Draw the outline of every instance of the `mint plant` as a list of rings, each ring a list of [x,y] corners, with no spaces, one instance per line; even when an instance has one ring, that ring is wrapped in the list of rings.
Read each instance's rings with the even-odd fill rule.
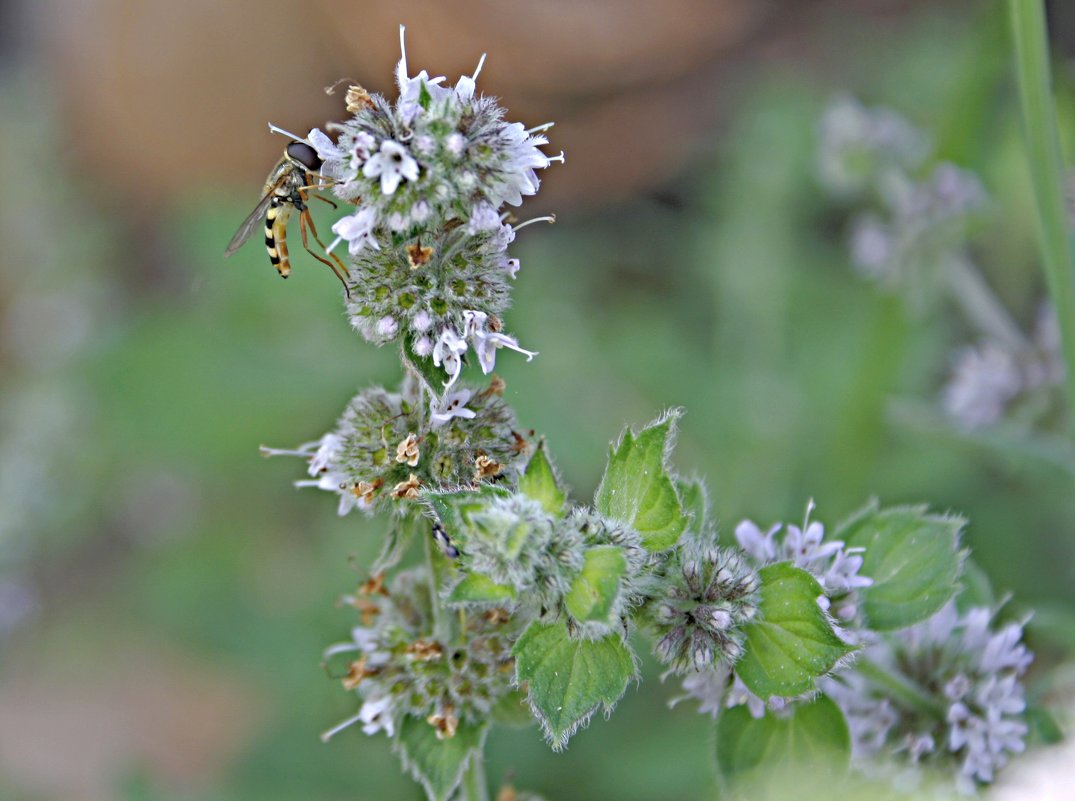
[[[1031,661],[1019,622],[999,621],[996,604],[967,607],[959,590],[966,554],[960,540],[965,520],[918,506],[885,508],[873,501],[827,532],[810,501],[802,525],[740,523],[723,535],[703,481],[679,475],[672,462],[680,410],[668,409],[640,428],[625,428],[610,448],[607,466],[592,502],[572,501],[544,441],[522,427],[504,397],[505,383],[493,373],[499,349],[536,357],[507,332],[503,320],[520,263],[508,253],[521,224],[506,209],[539,190],[538,171],[564,159],[544,153],[549,125],[526,129],[475,88],[479,69],[450,86],[423,71],[411,76],[405,50],[397,71],[399,95],[394,101],[350,87],[346,120],[313,130],[302,140],[318,152],[324,187],[353,209],[334,224],[329,251],[348,254],[345,311],[353,328],[369,343],[398,347],[403,372],[398,386],[360,391],[329,432],[292,450],[264,449],[305,459],[308,477],[295,483],[333,493],[340,513],[376,515],[385,522],[384,546],[356,591],[343,597],[357,615],[348,637],[325,650],[326,663],[356,700],[356,714],[326,731],[324,740],[351,726],[390,738],[402,764],[433,801],[489,798],[482,754],[492,728],[534,720],[551,748],[560,751],[597,711],[609,716],[631,684],[641,679],[637,647],[646,644],[700,711],[716,719],[717,762],[722,780],[731,784],[804,757],[867,764],[937,765],[965,790],[987,784],[1012,753],[1022,750],[1028,730],[1021,679]],[[894,121],[882,149],[897,162],[921,147]]]

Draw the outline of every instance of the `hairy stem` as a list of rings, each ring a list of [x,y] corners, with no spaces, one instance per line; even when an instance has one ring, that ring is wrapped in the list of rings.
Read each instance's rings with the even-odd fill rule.
[[[1051,78],[1044,6],[1042,0],[1009,0],[1010,15],[1030,170],[1039,216],[1039,243],[1050,294],[1058,317],[1064,358],[1067,365],[1067,390],[1069,407],[1075,400],[1075,334],[1075,289],[1072,278],[1071,246],[1062,188],[1064,169],[1060,151],[1051,86]]]

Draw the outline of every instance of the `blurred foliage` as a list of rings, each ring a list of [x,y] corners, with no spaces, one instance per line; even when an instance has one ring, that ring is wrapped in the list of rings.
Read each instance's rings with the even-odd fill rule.
[[[946,16],[926,6],[894,38],[880,28],[865,33],[834,13],[822,46],[848,49],[857,73],[836,86],[786,67],[751,77],[707,157],[670,183],[668,194],[521,232],[516,250],[523,264],[507,328],[542,355],[530,364],[504,353],[500,366],[521,422],[547,436],[550,452],[579,498],[592,496],[612,439],[625,423],[641,424],[667,406],[685,406],[676,466],[709,480],[714,511],[726,533],[744,515],[762,521],[797,518],[813,496],[820,518],[833,525],[873,493],[887,504],[924,501],[969,517],[968,544],[1000,593],[1013,592],[1020,608],[1048,601],[1055,620],[1071,617],[1075,505],[1068,476],[1041,459],[967,441],[931,426],[907,426],[889,412],[894,398],[934,399],[952,347],[965,333],[951,310],[920,319],[854,275],[848,263],[839,216],[826,202],[814,179],[817,119],[832,92],[852,90],[868,102],[888,104],[934,135],[942,156],[981,173],[994,200],[994,216],[979,238],[991,255],[989,279],[1024,322],[1043,296],[1003,18],[990,3],[981,15]],[[380,541],[376,522],[335,516],[335,501],[315,491],[291,491],[299,463],[258,459],[258,444],[290,446],[324,434],[358,386],[398,380],[395,353],[374,351],[346,329],[333,276],[294,246],[296,270],[287,283],[278,280],[256,242],[226,264],[220,253],[248,204],[212,190],[177,202],[151,237],[121,203],[64,178],[56,130],[10,85],[0,97],[4,126],[17,125],[34,158],[5,166],[18,200],[4,202],[4,355],[10,354],[12,309],[57,286],[95,310],[92,324],[44,382],[43,395],[75,406],[70,439],[50,445],[39,488],[52,500],[0,546],[0,569],[37,588],[38,616],[0,644],[0,686],[32,673],[48,686],[94,686],[100,674],[142,676],[143,666],[124,660],[118,641],[166,644],[228,677],[253,719],[234,755],[195,781],[172,777],[138,747],[138,739],[209,736],[170,718],[132,736],[131,756],[101,780],[113,789],[84,797],[155,801],[416,798],[420,791],[399,773],[385,739],[351,730],[322,746],[316,734],[355,711],[356,700],[318,672],[321,648],[346,634],[352,617],[333,601],[364,577],[347,563],[368,564]],[[610,722],[596,720],[559,756],[547,751],[536,728],[504,731],[491,740],[489,775],[554,798],[700,799],[713,788],[713,724],[686,704],[664,708],[676,691],[651,663]],[[44,784],[5,763],[5,740],[18,735],[0,721],[0,798],[65,798]],[[41,376],[33,361],[4,359],[4,386],[20,392]],[[1075,134],[1075,100],[1066,92],[1060,109],[1068,143]],[[4,444],[30,424],[17,416],[4,419]],[[96,722],[57,721],[94,736]],[[6,477],[26,464],[5,454]]]

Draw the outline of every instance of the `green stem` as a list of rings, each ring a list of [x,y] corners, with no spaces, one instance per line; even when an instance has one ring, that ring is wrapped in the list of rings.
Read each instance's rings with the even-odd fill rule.
[[[478,752],[473,755],[463,778],[461,801],[489,801],[488,787],[486,781],[482,753]]]
[[[855,667],[860,673],[883,687],[896,700],[904,705],[940,720],[944,720],[946,713],[945,707],[915,684],[904,677],[898,676],[867,659],[861,659],[856,662]]]
[[[1075,403],[1075,289],[1072,277],[1071,245],[1062,188],[1065,171],[1061,156],[1052,95],[1045,13],[1042,0],[1009,0],[1010,16],[1030,169],[1039,217],[1039,243],[1050,294],[1058,317],[1064,358],[1067,365],[1067,388],[1069,405]]]
[[[981,333],[997,340],[1016,353],[1030,350],[1032,346],[974,265],[965,256],[955,256],[946,263],[946,275],[952,291],[952,297],[972,323],[978,328]]]

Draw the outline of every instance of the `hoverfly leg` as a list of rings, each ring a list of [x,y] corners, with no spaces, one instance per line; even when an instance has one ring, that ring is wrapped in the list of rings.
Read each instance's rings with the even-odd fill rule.
[[[312,233],[314,238],[324,251],[325,246],[319,237],[308,209],[304,207],[299,214],[300,232],[302,243],[308,253],[331,269],[342,284],[348,298],[350,298],[350,293],[343,264],[334,254],[329,253],[335,263],[319,255],[309,246],[307,228]]]

